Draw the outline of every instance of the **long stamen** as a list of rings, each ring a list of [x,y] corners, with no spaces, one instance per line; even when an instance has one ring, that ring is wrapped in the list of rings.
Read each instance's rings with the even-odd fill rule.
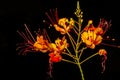
[[[59,19],[57,9],[56,7],[55,12],[55,16],[57,23]]]
[[[21,32],[21,33],[24,37],[26,41],[30,41],[29,40],[25,34],[26,33]]]
[[[30,35],[34,42],[35,42],[35,40],[33,36],[28,28],[26,24],[24,24],[26,29]]]
[[[45,15],[46,14],[50,21],[51,21],[52,25],[54,25],[54,22],[48,13],[46,11]]]
[[[111,47],[120,48],[120,46],[113,45],[104,43],[101,43],[101,45],[110,46]]]
[[[44,28],[43,33],[44,31],[44,35],[46,35],[46,40],[47,38],[50,43],[51,41],[49,35],[48,35],[46,30]]]
[[[52,12],[50,8],[51,17],[55,25],[56,22]]]
[[[32,40],[29,35],[27,31],[27,29],[25,29],[25,30],[27,36],[25,37],[27,37],[29,41],[33,41]]]
[[[17,31],[20,36],[25,40],[28,41],[24,35],[22,34],[24,33],[22,33],[18,31]]]

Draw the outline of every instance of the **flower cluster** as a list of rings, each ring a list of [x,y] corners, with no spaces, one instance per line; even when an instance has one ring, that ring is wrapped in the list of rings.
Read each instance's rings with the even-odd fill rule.
[[[17,48],[17,50],[22,49],[20,52],[20,53],[24,54],[28,52],[37,52],[48,53],[50,66],[50,74],[51,76],[52,64],[54,63],[62,61],[69,62],[74,64],[77,65],[80,70],[81,75],[82,79],[83,80],[84,80],[84,75],[82,70],[81,65],[82,64],[93,57],[97,55],[103,56],[101,65],[102,63],[103,73],[105,70],[105,64],[107,57],[107,51],[104,49],[100,49],[99,51],[83,60],[81,60],[81,56],[82,56],[84,50],[88,48],[93,49],[95,49],[97,45],[101,44],[103,40],[103,36],[108,29],[111,25],[108,21],[104,19],[100,19],[98,26],[94,26],[93,24],[93,20],[89,20],[87,25],[86,26],[82,26],[83,21],[82,17],[83,12],[81,12],[79,4],[79,2],[77,2],[77,8],[75,14],[77,16],[78,20],[79,21],[77,21],[72,18],[69,19],[64,17],[65,18],[58,18],[57,9],[55,10],[54,14],[55,16],[52,15],[52,18],[47,12],[46,14],[52,25],[51,26],[55,28],[56,31],[60,32],[60,33],[62,36],[62,38],[59,38],[59,37],[53,42],[51,42],[49,37],[45,29],[43,32],[43,34],[41,34],[37,33],[36,38],[36,40],[33,36],[28,28],[26,24],[25,25],[25,32],[27,33],[19,32],[18,30],[18,32],[22,38],[23,37],[25,41],[25,43],[18,45],[21,46]],[[67,55],[73,59],[73,61],[69,60],[63,58],[61,54]],[[77,36],[77,38],[74,38],[70,33],[72,30]],[[67,47],[72,47],[73,49],[72,51]],[[69,43],[68,44],[68,39],[71,42]],[[81,30],[82,28],[80,27],[83,27],[83,30]],[[85,44],[86,45],[81,45],[81,44]],[[68,38],[65,37],[67,36]]]

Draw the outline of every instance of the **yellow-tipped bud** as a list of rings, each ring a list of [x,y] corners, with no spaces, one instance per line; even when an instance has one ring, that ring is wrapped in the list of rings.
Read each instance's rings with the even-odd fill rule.
[[[94,21],[90,20],[89,19],[88,24],[92,24],[93,22]]]

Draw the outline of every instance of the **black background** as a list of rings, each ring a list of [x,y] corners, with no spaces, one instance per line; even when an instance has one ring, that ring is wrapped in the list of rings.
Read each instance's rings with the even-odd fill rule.
[[[48,59],[49,59],[47,54],[37,53],[39,54],[29,54],[25,56],[19,56],[15,51],[15,44],[18,43],[21,38],[16,32],[16,30],[20,29],[20,30],[24,29],[23,24],[25,23],[31,26],[30,28],[36,30],[38,29],[36,28],[47,28],[42,22],[43,19],[47,19],[47,17],[44,13],[50,9],[58,8],[58,12],[60,17],[75,17],[74,12],[76,8],[76,1],[78,0],[37,0],[31,1],[27,0],[21,1],[23,0],[11,1],[3,0],[5,1],[0,1],[0,28],[1,26],[0,33],[0,40],[1,44],[0,47],[1,53],[0,51],[1,57],[0,56],[1,66],[1,71],[3,78],[0,80],[6,80],[6,78],[13,78],[16,80],[20,79],[21,80],[25,79],[30,80],[28,79],[37,80],[49,80],[48,77],[47,73],[48,69]],[[112,25],[108,31],[105,36],[109,35],[111,39],[112,38],[113,38],[117,39],[113,42],[114,41],[106,41],[107,43],[115,45],[120,45],[120,41],[119,22],[119,6],[118,2],[113,1],[101,0],[81,0],[80,2],[81,8],[83,12],[83,19],[84,17],[86,24],[88,19],[93,19],[96,26],[97,22],[98,23],[100,18],[104,18],[108,20],[112,20]],[[105,73],[101,74],[101,66],[99,57],[97,56],[89,61],[85,63],[82,65],[85,77],[86,80],[114,80],[119,79],[120,66],[119,57],[120,56],[119,51],[120,49],[112,47],[105,46],[101,46],[99,47],[105,48],[108,52],[108,58],[106,64],[106,69]],[[53,80],[81,80],[78,68],[75,65],[64,62],[60,62],[53,65],[54,70],[53,75]],[[50,38],[54,39],[58,34],[55,35]],[[48,33],[52,35],[55,34],[53,33],[55,32]],[[93,53],[92,51],[90,54]]]

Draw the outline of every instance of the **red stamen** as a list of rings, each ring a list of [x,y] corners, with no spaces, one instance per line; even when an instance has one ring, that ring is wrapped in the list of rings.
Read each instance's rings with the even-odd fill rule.
[[[113,45],[105,43],[101,43],[101,45],[110,46],[111,47],[120,48],[120,46]]]
[[[45,13],[51,22],[53,26],[55,24],[51,17],[49,16],[47,12]]]
[[[58,16],[57,7],[55,10],[55,16],[57,23],[59,19]]]
[[[26,24],[24,24],[25,27],[27,31],[35,43],[35,40],[33,36],[28,28]]]
[[[32,40],[29,35],[26,29],[25,29],[27,40],[28,38],[28,41],[32,42]]]
[[[24,40],[28,41],[28,40],[23,34],[23,32],[16,31],[18,32],[18,33]]]
[[[51,17],[55,25],[56,21],[52,12],[50,8]]]
[[[50,43],[51,41],[48,34],[47,33],[47,32],[44,28],[43,30],[43,35],[45,36],[46,40],[48,40]]]

